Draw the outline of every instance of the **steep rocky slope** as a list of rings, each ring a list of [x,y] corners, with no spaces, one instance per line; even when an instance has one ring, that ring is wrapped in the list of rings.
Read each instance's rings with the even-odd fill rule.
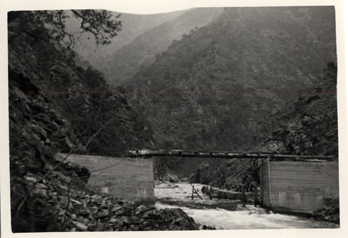
[[[149,207],[135,205],[114,197],[100,195],[86,184],[90,174],[86,168],[70,163],[61,163],[53,157],[57,152],[80,153],[121,156],[125,154],[127,149],[152,146],[153,142],[151,128],[142,115],[131,107],[125,97],[110,90],[100,73],[90,68],[85,70],[75,64],[73,52],[57,46],[44,29],[39,36],[31,33],[13,34],[13,29],[18,27],[18,21],[14,20],[9,23],[9,46],[8,50],[9,66],[9,127],[11,207],[11,223],[13,232],[79,231],[148,230],[179,229],[198,229],[193,220],[180,210],[155,210]]]
[[[155,61],[155,56],[168,49],[168,46],[175,40],[179,40],[186,34],[210,23],[222,14],[223,10],[222,8],[201,8],[197,9],[192,9],[185,11],[185,13],[175,18],[148,30],[137,37],[130,43],[113,53],[101,58],[102,65],[99,68],[104,75],[109,84],[116,87],[122,81],[127,80],[133,76],[142,67],[150,65],[151,63]]]
[[[292,7],[288,8],[227,8],[217,20],[186,35],[179,41],[173,42],[168,50],[159,55],[154,63],[142,69],[131,79],[123,82],[124,94],[132,94],[132,103],[142,110],[153,126],[154,136],[162,148],[174,148],[209,150],[242,150],[249,147],[253,137],[252,130],[259,120],[275,111],[287,103],[296,99],[298,93],[306,87],[317,83],[323,69],[327,63],[336,59],[335,14],[333,7]]]
[[[278,111],[263,120],[254,132],[255,138],[254,142],[257,146],[253,150],[275,153],[307,154],[334,155],[338,156],[338,134],[337,111],[337,97],[336,93],[337,81],[337,65],[332,61],[324,70],[324,75],[320,79],[315,87],[309,88],[299,95],[297,101],[293,103],[289,103]]]
[[[316,86],[307,88],[298,98],[295,102],[289,103],[280,109],[275,113],[265,118],[253,131],[254,139],[251,151],[270,153],[278,153],[304,155],[331,155],[338,156],[338,134],[337,111],[337,97],[336,93],[337,77],[337,69],[336,64],[332,61],[325,69],[323,75]],[[191,179],[192,182],[202,182],[219,184],[219,180],[218,176],[222,170],[225,175],[225,183],[239,184],[243,178],[249,182],[258,181],[259,175],[258,169],[259,165],[258,161],[252,160],[245,160],[233,159],[229,160],[212,161],[209,163],[202,163]]]
[[[88,146],[88,153],[116,155],[126,154],[127,149],[146,146],[142,143],[151,143],[151,132],[143,117],[129,106],[126,98],[110,90],[100,73],[90,68],[84,70],[75,64],[70,55],[63,55],[70,52],[58,52],[52,44],[41,45],[37,43],[31,45],[27,43],[30,39],[18,39],[9,46],[9,72],[10,102],[13,96],[21,95],[22,99],[18,102],[25,100],[31,104],[37,105],[30,107],[23,105],[28,111],[20,111],[16,108],[15,116],[20,117],[25,113],[30,113],[27,119],[21,122],[41,126],[40,122],[50,124],[40,139],[44,140],[48,139],[57,145],[63,152],[67,152],[72,146],[78,144],[85,145],[90,137],[107,123],[107,127],[98,134]],[[59,128],[59,125],[70,126],[76,131],[71,132]],[[62,120],[51,123],[50,116],[57,115]],[[10,109],[15,105],[10,103]],[[75,134],[81,135],[79,139]],[[61,142],[56,142],[58,137]]]

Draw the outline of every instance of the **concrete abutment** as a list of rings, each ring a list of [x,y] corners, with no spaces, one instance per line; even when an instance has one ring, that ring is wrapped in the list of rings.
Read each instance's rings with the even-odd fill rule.
[[[138,204],[154,205],[155,201],[154,190],[153,161],[152,159],[135,158],[122,158],[102,156],[71,154],[66,160],[86,167],[90,172],[92,173],[87,183],[101,192],[108,193],[116,197],[120,197],[126,200],[133,201]],[[63,154],[57,154],[56,158],[59,160],[63,159],[67,155]]]

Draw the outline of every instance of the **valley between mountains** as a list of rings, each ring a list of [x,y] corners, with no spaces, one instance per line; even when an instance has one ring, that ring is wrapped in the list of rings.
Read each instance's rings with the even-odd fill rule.
[[[10,12],[8,16],[9,134],[12,232],[80,231],[196,230],[200,227],[181,209],[158,210],[101,194],[87,183],[90,172],[82,165],[61,163],[54,158],[56,153],[127,157],[129,150],[146,149],[261,152],[298,155],[319,155],[338,156],[337,89],[337,68],[341,66],[337,58],[335,10],[334,6],[314,6],[310,7],[212,8],[199,8],[164,14],[144,15],[110,13],[116,20],[117,33],[108,44],[95,46],[92,27],[101,31],[93,20],[109,16],[107,11],[99,15],[97,10],[76,12],[72,11],[56,11]],[[154,180],[165,178],[209,185],[221,183],[220,173],[225,175],[222,187],[239,183],[247,178],[259,179],[259,164],[251,160],[196,158],[155,158],[154,163]],[[86,34],[76,44],[68,43],[78,35],[74,31],[82,26],[79,17],[93,22],[83,28]],[[108,32],[103,32],[104,39],[108,39]]]

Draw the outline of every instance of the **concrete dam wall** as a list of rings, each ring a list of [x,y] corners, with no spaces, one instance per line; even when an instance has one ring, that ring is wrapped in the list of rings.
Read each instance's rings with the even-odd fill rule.
[[[66,161],[69,161],[86,167],[91,172],[92,173],[87,183],[102,192],[111,194],[117,197],[143,204],[154,204],[155,200],[154,193],[153,160],[151,159],[135,158],[122,158],[101,156],[81,155],[71,154]],[[64,158],[66,154],[58,154],[58,160]]]
[[[335,199],[339,199],[339,190],[338,161],[305,162],[285,161],[266,161],[261,168],[261,198],[263,206],[278,212],[303,213],[307,213],[321,208],[330,204]]]

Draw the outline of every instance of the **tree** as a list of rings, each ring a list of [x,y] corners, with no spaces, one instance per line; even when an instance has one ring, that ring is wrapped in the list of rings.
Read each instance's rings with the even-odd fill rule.
[[[24,11],[8,12],[8,19],[9,42],[20,35],[24,34],[30,37],[35,41],[41,39],[49,39],[54,40],[60,44],[60,45],[70,49],[76,44],[80,36],[85,33],[91,34],[95,39],[97,45],[111,44],[111,39],[117,35],[117,32],[121,30],[122,22],[117,19],[121,16],[119,15],[115,16],[112,12],[104,10],[50,10],[48,11]],[[78,24],[79,29],[76,33],[68,30],[69,24]]]

